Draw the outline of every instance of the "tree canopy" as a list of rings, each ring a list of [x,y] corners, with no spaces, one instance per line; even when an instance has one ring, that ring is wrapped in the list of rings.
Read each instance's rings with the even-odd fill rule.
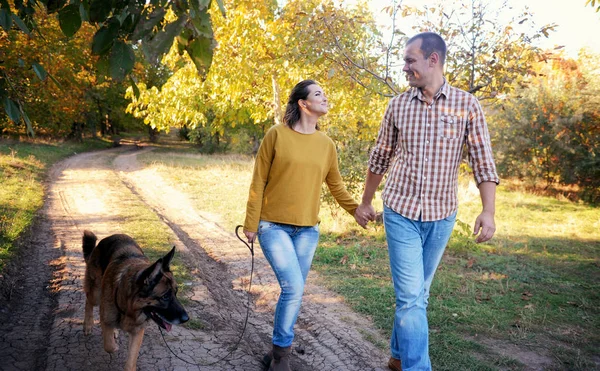
[[[40,27],[38,14],[40,9],[45,10],[48,15],[56,14],[62,33],[67,37],[74,37],[85,23],[96,27],[91,44],[91,54],[96,56],[100,71],[106,71],[114,80],[123,80],[133,69],[136,58],[134,48],[140,48],[147,59],[153,64],[157,64],[176,39],[179,49],[186,52],[200,74],[205,75],[212,64],[212,53],[215,43],[210,15],[211,0],[149,0],[115,1],[93,0],[25,0],[16,0],[12,6],[7,0],[0,0],[0,26],[8,33],[15,27],[32,39],[35,35],[45,41],[45,36]],[[9,118],[16,122],[24,120],[31,135],[33,135],[32,123],[24,108],[23,97],[19,96],[18,89],[0,66],[0,99]],[[21,58],[23,68],[32,68],[40,79],[44,80],[49,77],[57,82],[55,77],[47,72],[43,65],[38,62],[27,64]],[[222,0],[216,0],[221,13],[225,17],[225,9]]]

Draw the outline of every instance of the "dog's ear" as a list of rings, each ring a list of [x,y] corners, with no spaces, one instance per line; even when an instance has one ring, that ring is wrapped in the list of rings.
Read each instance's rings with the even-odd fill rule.
[[[152,288],[158,283],[162,276],[161,272],[162,266],[163,258],[160,258],[153,264],[144,270],[139,276],[137,281],[140,286],[144,286]]]
[[[170,272],[170,265],[171,261],[174,256],[175,251],[175,247],[174,245],[170,252],[165,255],[162,259],[162,267],[163,271],[168,272]]]

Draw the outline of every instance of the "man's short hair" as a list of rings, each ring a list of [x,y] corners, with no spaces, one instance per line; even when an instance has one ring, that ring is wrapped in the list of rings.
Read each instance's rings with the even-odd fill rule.
[[[406,43],[407,45],[420,39],[422,40],[422,45],[421,43],[420,49],[423,53],[425,58],[429,58],[429,57],[434,51],[439,55],[441,64],[443,66],[445,62],[447,49],[446,44],[442,37],[438,34],[433,32],[424,32],[416,35],[410,38]]]

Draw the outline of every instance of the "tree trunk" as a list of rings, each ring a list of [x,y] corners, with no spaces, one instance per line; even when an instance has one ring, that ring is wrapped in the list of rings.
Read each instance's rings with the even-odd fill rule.
[[[283,116],[282,109],[280,103],[280,89],[278,84],[276,80],[276,73],[273,73],[272,76],[273,91],[274,95],[273,99],[274,115],[274,120],[275,124],[281,124],[283,121]]]

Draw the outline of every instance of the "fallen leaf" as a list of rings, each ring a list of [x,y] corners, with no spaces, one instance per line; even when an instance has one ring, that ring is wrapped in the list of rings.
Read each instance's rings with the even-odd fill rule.
[[[476,260],[474,259],[476,258],[470,258],[466,264],[466,268],[472,268],[472,267]]]
[[[533,294],[527,291],[525,292],[523,292],[522,295],[521,299],[524,300],[530,300],[533,295]]]

